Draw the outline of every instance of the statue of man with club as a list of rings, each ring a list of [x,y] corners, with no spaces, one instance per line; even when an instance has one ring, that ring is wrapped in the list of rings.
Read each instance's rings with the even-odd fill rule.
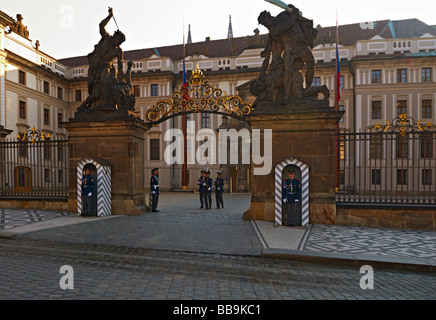
[[[120,100],[126,101],[125,97],[120,96],[125,94],[129,94],[129,89],[132,89],[129,79],[130,72],[132,65],[131,60],[128,65],[127,76],[127,82],[124,82],[123,63],[123,52],[120,46],[126,39],[125,35],[118,29],[112,36],[105,30],[106,25],[113,17],[116,24],[117,24],[113,14],[113,9],[109,7],[109,15],[100,23],[99,27],[101,38],[99,42],[95,47],[93,52],[88,55],[89,64],[88,79],[88,89],[89,95],[83,104],[79,107],[78,111],[87,111],[93,108],[98,108],[109,109],[113,108],[118,109]],[[117,59],[117,70],[113,62]]]

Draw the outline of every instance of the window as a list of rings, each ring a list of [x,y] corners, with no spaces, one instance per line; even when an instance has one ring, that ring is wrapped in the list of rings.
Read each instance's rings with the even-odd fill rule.
[[[407,114],[407,101],[405,100],[400,100],[398,101],[397,102],[397,115],[398,117],[402,115],[403,114]]]
[[[370,155],[371,159],[378,159],[383,158],[383,151],[382,136],[380,135],[373,135],[375,136],[371,136],[370,145]]]
[[[63,118],[63,114],[62,113],[58,113],[58,118],[57,116],[58,124],[58,129],[61,129],[62,127]]]
[[[344,111],[345,110],[343,105],[340,105],[339,107],[339,111]],[[344,116],[342,116],[341,120],[340,118],[340,123],[344,123]]]
[[[372,177],[371,181],[372,185],[381,185],[381,170],[379,169],[373,169],[372,172]]]
[[[381,101],[372,101],[372,119],[381,119],[382,115]]]
[[[344,89],[344,76],[341,76],[340,79],[340,89]]]
[[[405,169],[397,169],[397,185],[407,185],[407,170]]]
[[[81,101],[82,101],[82,94],[81,90],[76,90],[75,93],[75,100],[76,102]]]
[[[46,81],[44,81],[43,87],[45,95],[46,94],[50,94],[50,92],[49,83]]]
[[[151,96],[158,96],[159,94],[159,85],[157,84],[152,84],[151,87]]]
[[[422,133],[420,139],[421,158],[424,159],[432,159],[433,157],[433,141],[434,139],[432,134],[430,134]]]
[[[43,146],[43,150],[44,160],[50,160],[51,158],[51,152],[49,143],[44,143]]]
[[[207,113],[202,113],[202,120],[201,124],[202,128],[209,128],[210,126],[210,115]]]
[[[321,81],[320,77],[315,77],[313,81],[313,82],[312,86],[317,87],[321,86]]]
[[[26,119],[26,102],[22,101],[19,101],[19,118],[22,119]]]
[[[381,83],[381,70],[373,70],[372,73],[372,83]]]
[[[44,125],[50,125],[50,110],[48,109],[44,109]]]
[[[23,85],[26,85],[26,73],[23,71],[19,70],[19,83]]]
[[[397,83],[406,83],[407,81],[407,69],[398,69],[397,72]]]
[[[340,160],[344,160],[345,158],[345,137],[343,136],[341,136],[339,141],[340,155]]]
[[[423,68],[422,71],[422,82],[429,82],[433,81],[431,79],[432,74],[431,76],[431,68]]]
[[[422,185],[427,186],[432,186],[432,170],[430,169],[423,169],[422,172]]]
[[[339,175],[339,184],[341,185],[345,185],[345,172],[344,170],[340,170]]]
[[[191,126],[191,120],[192,122],[191,118],[191,114],[186,114],[187,128],[190,128]]]
[[[63,97],[63,91],[61,87],[58,87],[57,89],[58,93],[57,91],[58,97],[58,99],[61,99],[62,101]]]
[[[58,170],[58,183],[62,184],[64,180],[63,175],[64,175],[63,170]]]
[[[160,140],[158,139],[151,139],[150,142],[150,160],[160,160]]]
[[[399,158],[408,158],[408,153],[409,155],[408,149],[409,145],[408,141],[409,139],[410,138],[406,137],[397,136],[396,141],[396,157]]]
[[[44,172],[44,179],[46,183],[49,183],[50,181],[50,169],[45,169]]]
[[[141,86],[137,85],[133,87],[134,89],[134,96],[136,97],[140,97],[140,87]]]
[[[423,100],[422,103],[422,118],[432,118],[432,100]]]
[[[64,146],[61,144],[59,144],[57,150],[58,148],[58,161],[62,162],[63,160],[64,162]]]
[[[20,142],[18,145],[18,153],[19,157],[23,157],[27,158],[28,154],[28,146],[27,142],[23,141],[25,142]]]

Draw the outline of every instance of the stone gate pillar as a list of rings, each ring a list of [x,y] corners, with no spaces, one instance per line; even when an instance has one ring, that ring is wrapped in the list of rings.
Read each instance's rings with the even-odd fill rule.
[[[145,140],[145,134],[151,127],[143,121],[132,116],[110,116],[105,118],[104,112],[93,112],[88,118],[83,113],[81,117],[77,117],[62,125],[69,131],[69,211],[77,212],[77,169],[76,164],[84,158],[93,157],[104,159],[112,164],[112,201],[112,214],[121,215],[138,215],[150,210],[146,203],[147,194],[144,168],[145,164],[144,154]]]
[[[0,176],[6,177],[5,166],[6,154],[0,144]],[[0,125],[0,143],[2,143],[6,141],[6,137],[12,133],[14,131],[5,129],[4,126]],[[0,189],[2,192],[5,187],[5,185],[0,185]]]
[[[247,118],[253,130],[258,129],[263,130],[272,129],[272,169],[269,175],[263,176],[254,176],[251,169],[251,178],[252,196],[250,208],[244,215],[244,219],[253,220],[275,221],[275,172],[274,168],[285,160],[291,157],[297,158],[307,164],[310,168],[309,211],[309,220],[311,224],[334,224],[336,219],[335,183],[336,139],[336,126],[343,115],[344,111],[336,111],[328,106],[328,100],[301,100],[289,105],[269,104],[260,104]]]

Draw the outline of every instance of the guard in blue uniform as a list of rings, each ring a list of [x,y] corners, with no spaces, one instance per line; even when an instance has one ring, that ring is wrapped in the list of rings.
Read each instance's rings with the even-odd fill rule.
[[[220,204],[222,209],[223,208],[224,208],[223,200],[224,186],[224,180],[222,177],[222,171],[224,170],[222,170],[217,173],[217,177],[214,183],[216,197],[216,201],[217,209],[220,209]]]
[[[206,206],[207,208],[207,202],[206,200],[207,196],[207,183],[206,179],[205,170],[201,170],[201,176],[198,180],[198,182],[200,198],[201,209],[204,208],[204,203],[206,202]]]
[[[157,210],[158,203],[160,191],[159,184],[158,173],[158,168],[156,168],[152,170],[152,175],[150,179],[150,187],[152,194],[152,212],[159,212],[161,211]]]
[[[207,197],[206,204],[206,209],[211,209],[212,205],[212,196],[213,180],[210,176],[210,172],[209,168],[207,168],[205,174],[206,172],[206,180],[207,186],[206,193]]]
[[[83,204],[82,216],[91,216],[92,212],[92,196],[94,192],[95,182],[95,181],[94,177],[90,174],[90,169],[88,168],[84,169],[85,173],[81,179],[82,197],[82,206]]]
[[[300,215],[298,203],[301,201],[301,182],[294,178],[295,174],[295,170],[288,171],[289,179],[286,179],[283,184],[283,200],[286,205],[287,218],[286,225],[289,226],[297,226],[299,223],[299,215]]]

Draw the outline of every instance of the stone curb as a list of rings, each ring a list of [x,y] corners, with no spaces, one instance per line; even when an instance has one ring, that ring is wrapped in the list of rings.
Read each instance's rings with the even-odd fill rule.
[[[0,239],[11,239],[17,236],[17,233],[15,233],[11,231],[0,231]]]
[[[62,227],[70,226],[79,224],[96,222],[100,221],[113,219],[121,217],[123,216],[115,215],[104,217],[79,217],[76,215],[71,215],[52,219],[47,221],[35,223],[9,229],[8,230],[0,231],[0,238],[11,238],[21,234],[23,234],[55,228]]]
[[[326,253],[302,251],[268,248],[262,249],[262,257],[271,258],[277,258],[293,260],[305,262],[349,265],[359,267],[366,265],[369,265],[373,267],[427,272],[436,272],[436,261],[429,259],[422,259],[410,258],[410,259],[391,257],[374,256],[364,255],[354,255],[334,253]]]

